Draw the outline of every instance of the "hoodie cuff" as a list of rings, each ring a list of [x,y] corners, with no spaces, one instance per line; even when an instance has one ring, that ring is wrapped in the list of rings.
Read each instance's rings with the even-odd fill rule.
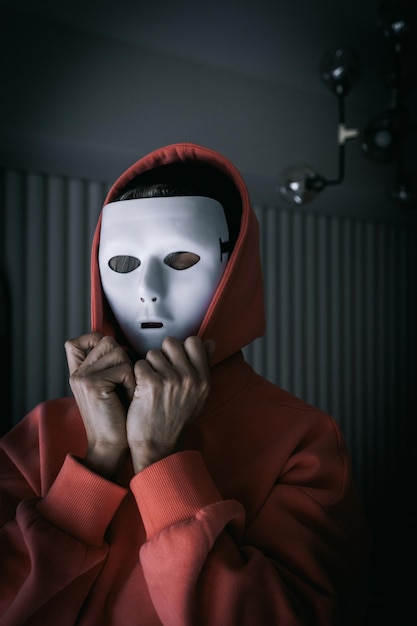
[[[88,544],[98,546],[102,545],[106,529],[127,492],[127,490],[107,480],[91,471],[69,454],[66,458],[60,471],[49,491],[37,505],[38,511],[53,524],[69,534]]]
[[[137,474],[132,480],[130,485],[138,506],[145,528],[148,540],[169,526],[194,518],[198,511],[215,502],[222,500],[221,496],[210,476],[200,453],[196,451],[184,451],[167,457],[149,466]]]

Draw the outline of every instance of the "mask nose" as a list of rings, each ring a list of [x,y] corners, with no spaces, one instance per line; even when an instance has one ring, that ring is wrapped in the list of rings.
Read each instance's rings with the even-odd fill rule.
[[[141,278],[139,284],[138,291],[140,302],[148,304],[157,302],[163,295],[165,291],[163,269],[160,261],[155,258],[151,258],[142,264],[141,271]]]

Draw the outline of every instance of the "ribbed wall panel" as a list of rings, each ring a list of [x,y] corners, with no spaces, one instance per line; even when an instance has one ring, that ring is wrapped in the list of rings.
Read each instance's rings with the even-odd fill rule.
[[[392,514],[392,500],[384,495],[388,491],[395,502],[416,487],[415,442],[417,410],[417,338],[416,282],[417,278],[417,233],[415,229],[311,214],[290,210],[259,207],[256,210],[260,224],[262,256],[265,277],[267,328],[265,336],[244,349],[247,359],[265,377],[333,415],[341,425],[351,452],[355,474],[371,510]]]
[[[107,190],[105,183],[92,182],[18,171],[4,171],[2,175],[2,260],[11,302],[11,354],[8,358],[12,367],[11,423],[15,423],[42,399],[68,395],[69,391],[64,346],[65,339],[89,331],[90,325],[89,289],[89,270],[91,241],[98,214]]]
[[[267,330],[265,337],[245,348],[245,354],[256,370],[267,378],[333,415],[341,425],[351,451],[357,479],[371,507],[378,500],[383,503],[386,490],[398,490],[399,475],[405,490],[413,481],[415,452],[410,449],[415,436],[417,372],[416,357],[417,308],[416,303],[417,251],[416,230],[269,207],[256,207],[260,226],[262,261],[265,275]],[[64,346],[65,339],[89,331],[89,269],[91,241],[98,213],[107,189],[106,184],[16,171],[5,171],[3,175],[2,221],[3,265],[11,294],[12,342],[11,364],[12,370],[12,418],[13,424],[41,400],[69,394]]]

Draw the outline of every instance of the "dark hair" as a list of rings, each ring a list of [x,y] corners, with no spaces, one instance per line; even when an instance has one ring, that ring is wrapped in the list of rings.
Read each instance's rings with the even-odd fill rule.
[[[209,164],[201,163],[173,163],[152,169],[137,176],[129,183],[118,198],[120,200],[139,198],[178,196],[187,196],[192,195],[209,197],[215,199],[223,206],[228,226],[231,249],[233,249],[240,230],[241,210],[241,201],[239,192],[230,178]]]

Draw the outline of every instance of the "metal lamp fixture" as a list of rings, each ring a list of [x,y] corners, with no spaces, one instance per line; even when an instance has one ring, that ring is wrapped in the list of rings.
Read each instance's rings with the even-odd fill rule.
[[[392,111],[390,110],[376,117],[371,120],[363,132],[361,143],[361,149],[363,154],[375,162],[385,163],[392,162],[398,153],[402,128],[401,119]]]
[[[360,132],[358,129],[347,128],[345,124],[345,99],[347,94],[356,80],[358,73],[358,63],[352,49],[340,47],[329,51],[323,58],[321,65],[322,79],[336,96],[338,101],[338,130],[337,134],[338,154],[338,176],[334,179],[328,179],[319,174],[311,167],[305,164],[288,168],[283,173],[283,181],[279,188],[281,195],[292,203],[301,205],[313,200],[316,195],[328,186],[342,183],[345,175],[345,156],[346,142],[358,136]]]
[[[378,162],[395,162],[397,166],[397,174],[395,184],[390,193],[390,197],[402,209],[417,208],[417,190],[407,169],[406,162],[406,148],[411,132],[417,128],[411,124],[409,111],[407,105],[407,96],[412,84],[412,76],[415,82],[415,68],[408,68],[407,64],[412,27],[416,25],[412,17],[411,0],[383,0],[379,6],[377,26],[388,47],[389,59],[385,74],[385,84],[389,92],[390,100],[388,111],[371,121],[364,133],[361,145],[362,152],[371,159]]]
[[[331,50],[323,57],[320,67],[322,79],[337,97],[339,114],[337,140],[339,151],[339,169],[337,179],[326,179],[307,164],[290,167],[282,171],[282,182],[278,188],[281,195],[292,204],[302,205],[311,201],[328,186],[342,183],[345,175],[345,148],[348,140],[361,136],[361,150],[364,156],[377,163],[385,163],[396,162],[398,167],[396,183],[390,194],[391,199],[403,208],[414,208],[417,204],[417,193],[406,170],[405,159],[405,144],[412,129],[406,104],[406,98],[410,80],[406,75],[404,62],[407,49],[407,39],[411,32],[407,0],[383,0],[380,4],[377,24],[389,47],[389,63],[385,77],[385,81],[390,97],[389,107],[386,111],[374,117],[362,132],[357,129],[348,129],[345,125],[345,97],[356,82],[359,66],[354,53],[350,48],[342,47]]]

